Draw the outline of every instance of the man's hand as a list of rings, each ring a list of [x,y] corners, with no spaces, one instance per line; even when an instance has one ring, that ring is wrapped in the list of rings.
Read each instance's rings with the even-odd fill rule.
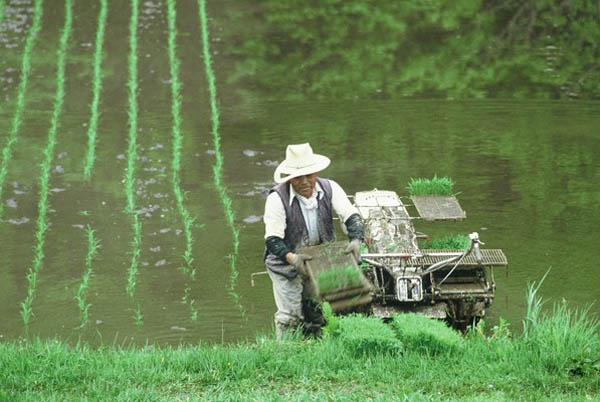
[[[348,254],[352,253],[356,259],[359,265],[362,261],[360,253],[360,247],[361,243],[359,239],[353,239],[348,245],[345,250],[345,253]]]
[[[299,274],[303,277],[307,277],[308,275],[305,265],[305,261],[313,259],[312,256],[305,254],[288,253],[286,256],[286,259],[288,263],[296,268]]]

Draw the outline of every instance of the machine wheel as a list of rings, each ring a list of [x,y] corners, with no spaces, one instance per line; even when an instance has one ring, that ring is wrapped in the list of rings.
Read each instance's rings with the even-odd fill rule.
[[[449,326],[464,333],[470,328],[477,325],[479,321],[485,312],[485,301],[469,300],[464,299],[462,300],[449,301],[447,305],[447,316],[446,320]]]

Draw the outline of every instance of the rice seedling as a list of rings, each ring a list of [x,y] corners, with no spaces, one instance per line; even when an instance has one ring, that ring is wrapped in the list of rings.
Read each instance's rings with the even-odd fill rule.
[[[129,41],[130,51],[128,57],[128,101],[129,105],[128,116],[128,123],[129,127],[128,134],[127,164],[125,174],[125,193],[127,202],[125,210],[131,217],[133,233],[132,247],[130,265],[128,271],[128,280],[126,288],[127,293],[133,300],[136,283],[136,277],[138,269],[141,246],[141,235],[142,227],[135,209],[134,182],[135,163],[137,156],[137,116],[138,112],[137,97],[137,32],[139,5],[137,0],[131,0],[131,13],[129,25]]]
[[[195,306],[195,300],[193,299],[191,299],[189,304],[190,308],[191,320],[193,321],[197,321],[198,317],[198,311],[196,307]]]
[[[93,99],[90,109],[91,113],[88,125],[87,135],[88,139],[88,146],[85,158],[84,169],[84,178],[88,181],[91,177],[95,156],[95,150],[97,130],[99,115],[99,108],[100,96],[102,85],[102,71],[101,67],[102,57],[102,50],[107,11],[107,0],[100,0],[101,7],[98,16],[97,29],[95,41],[95,49],[93,61]]]
[[[33,313],[31,307],[35,293],[37,278],[44,256],[44,246],[45,234],[48,227],[47,218],[49,184],[50,170],[56,143],[56,135],[58,128],[64,97],[65,75],[66,56],[69,37],[71,32],[72,18],[72,0],[65,0],[65,22],[61,33],[57,55],[57,72],[56,79],[57,85],[51,122],[48,134],[47,144],[44,150],[44,157],[41,165],[40,186],[40,197],[38,203],[38,216],[36,224],[36,242],[33,262],[27,274],[28,284],[27,295],[25,299],[21,304],[22,309],[21,312],[27,332],[29,322]]]
[[[240,302],[240,298],[235,289],[239,273],[236,266],[238,256],[239,242],[239,231],[235,224],[235,215],[232,206],[232,199],[228,196],[226,187],[222,182],[222,172],[224,160],[221,152],[219,128],[219,111],[217,103],[216,82],[212,68],[212,64],[209,45],[209,36],[205,0],[198,0],[199,14],[202,35],[203,51],[203,55],[210,99],[213,146],[215,154],[215,162],[213,165],[213,174],[214,184],[217,191],[224,210],[226,221],[232,232],[233,240],[233,253],[229,256],[231,273],[229,287],[229,294],[244,316],[245,312]]]
[[[136,326],[142,326],[143,324],[143,315],[141,311],[140,305],[138,304],[136,309],[134,310],[133,315],[134,321]]]
[[[361,285],[361,274],[359,270],[351,264],[346,266],[336,266],[326,270],[320,271],[316,278],[317,285],[321,293],[323,293],[339,289],[355,287]]]
[[[186,248],[183,256],[186,265],[180,268],[184,274],[188,275],[193,281],[196,272],[192,265],[193,259],[193,239],[192,228],[195,220],[190,214],[184,203],[184,194],[181,189],[180,180],[180,164],[181,150],[183,137],[181,131],[181,124],[182,120],[181,115],[181,84],[179,80],[179,66],[180,62],[176,54],[176,41],[177,37],[176,20],[176,9],[174,0],[167,0],[167,10],[169,31],[168,42],[168,50],[171,81],[171,89],[172,101],[171,105],[172,123],[172,144],[171,182],[178,210],[183,222],[183,231],[186,242]],[[193,316],[195,307],[193,298],[190,301],[190,308]]]
[[[88,311],[91,304],[87,303],[87,290],[89,286],[89,282],[92,272],[92,263],[99,247],[99,241],[94,237],[94,232],[89,225],[87,231],[88,248],[85,261],[85,269],[82,280],[75,298],[77,301],[81,316],[81,323],[80,328],[86,327],[88,324]]]
[[[3,188],[7,173],[8,165],[12,156],[12,147],[17,142],[22,118],[23,111],[25,107],[25,96],[28,82],[28,78],[31,71],[31,67],[30,60],[32,51],[40,29],[41,21],[43,10],[42,6],[43,0],[36,0],[34,4],[33,21],[27,36],[23,52],[21,63],[21,68],[20,81],[17,92],[17,98],[15,111],[12,119],[10,131],[6,142],[2,150],[2,161],[0,165],[0,199],[2,198]],[[3,215],[3,203],[0,201],[0,220]],[[4,6],[0,8],[4,11]]]
[[[197,318],[198,313],[197,309],[195,305],[195,299],[194,299],[190,297],[191,288],[187,282],[184,289],[184,293],[181,299],[183,304],[188,303],[190,307],[190,312],[192,320],[195,321]]]
[[[382,355],[397,355],[403,351],[403,343],[396,336],[393,330],[377,317],[370,316],[350,315],[343,317],[339,317],[336,326],[336,330],[329,333],[331,337],[338,340],[346,350],[355,356]]]
[[[454,182],[448,177],[439,177],[435,176],[431,179],[420,178],[418,179],[411,178],[407,186],[410,196],[425,196],[430,195],[445,196],[449,196],[453,194],[453,188]]]
[[[456,351],[462,345],[463,340],[459,333],[449,327],[442,321],[430,318],[422,315],[410,313],[396,315],[391,322],[391,327],[406,347],[415,350],[433,354]]]
[[[459,235],[449,235],[437,238],[430,239],[430,240],[425,242],[422,249],[432,249],[455,250],[461,250],[469,248],[471,241],[467,235],[457,234]]]
[[[135,213],[132,215],[133,223],[134,237],[132,241],[132,247],[130,264],[128,272],[128,280],[126,290],[127,294],[133,299],[135,291],[137,272],[138,274],[139,261],[141,246],[141,224],[137,215]]]
[[[190,310],[190,316],[192,320],[193,321],[197,321],[198,311],[196,307],[195,299],[191,297],[190,296],[191,287],[187,283],[186,286],[184,290],[184,296],[182,297],[182,301],[189,304]]]

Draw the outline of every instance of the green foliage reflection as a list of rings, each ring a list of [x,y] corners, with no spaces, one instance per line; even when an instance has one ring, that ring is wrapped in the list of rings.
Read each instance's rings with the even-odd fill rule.
[[[4,0],[0,0],[0,24],[2,24],[4,17],[4,12],[5,2]]]
[[[228,54],[238,61],[230,80],[238,85],[251,85],[267,91],[277,91],[276,97],[295,98],[307,95],[319,98],[334,97],[353,99],[358,97],[395,98],[405,96],[449,97],[460,98],[509,97],[561,98],[566,97],[599,98],[600,82],[596,79],[600,66],[597,60],[600,55],[600,5],[595,2],[576,2],[476,0],[465,0],[450,2],[440,0],[369,2],[362,0],[331,0],[320,2],[317,8],[313,2],[265,0],[260,6],[234,15],[234,23],[239,36],[228,38],[227,43],[234,43]]]

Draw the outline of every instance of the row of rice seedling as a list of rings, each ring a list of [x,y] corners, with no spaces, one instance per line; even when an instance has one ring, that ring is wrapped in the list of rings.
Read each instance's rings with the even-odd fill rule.
[[[172,122],[172,142],[171,182],[179,213],[182,219],[186,244],[184,255],[185,266],[180,267],[181,271],[188,276],[190,280],[194,280],[196,271],[192,265],[193,239],[192,230],[194,219],[190,214],[184,203],[184,195],[181,189],[180,181],[181,151],[183,137],[181,131],[181,101],[182,97],[181,92],[181,84],[179,80],[179,66],[180,62],[176,54],[176,40],[177,36],[175,0],[167,0],[167,11],[169,32],[168,41],[168,52],[170,69],[172,102],[171,104]],[[197,312],[195,311],[194,298],[189,300],[192,318],[197,317]],[[186,285],[186,295],[189,291],[189,285]]]
[[[128,280],[126,288],[127,293],[132,299],[134,296],[136,283],[139,264],[141,245],[141,236],[142,226],[138,216],[134,211],[131,215],[132,221],[132,227],[134,232],[133,236],[130,263],[128,271]]]
[[[107,0],[100,0],[101,7],[98,16],[97,29],[95,41],[95,49],[93,61],[93,98],[91,106],[91,113],[88,125],[87,135],[88,141],[88,146],[85,158],[84,167],[84,178],[88,181],[91,177],[95,156],[95,150],[99,112],[100,95],[102,86],[102,70],[101,66],[104,35],[107,11]]]
[[[226,187],[222,182],[222,170],[224,161],[220,148],[219,119],[219,111],[217,103],[216,82],[212,67],[209,44],[209,38],[205,0],[198,0],[199,14],[202,35],[203,51],[203,55],[210,99],[213,144],[215,155],[215,162],[213,165],[213,172],[214,184],[218,192],[224,211],[227,222],[232,232],[233,238],[233,252],[230,259],[230,266],[231,270],[229,291],[230,295],[242,313],[245,314],[238,295],[235,290],[237,279],[239,274],[236,265],[238,256],[239,242],[239,231],[235,224],[235,216],[233,211],[231,198],[228,196]]]
[[[31,71],[30,57],[40,28],[43,10],[42,5],[43,0],[36,0],[34,6],[33,21],[28,33],[22,57],[21,66],[20,82],[18,88],[16,106],[12,121],[10,132],[7,140],[2,151],[2,161],[0,165],[0,201],[2,198],[3,188],[7,173],[8,165],[12,156],[12,147],[16,142],[18,138],[20,125],[21,125],[23,111],[25,107],[25,96],[28,82],[28,78]],[[0,202],[0,220],[3,215],[3,203]],[[0,9],[4,10],[3,5]]]
[[[88,311],[91,304],[87,303],[87,291],[89,286],[89,282],[92,272],[92,263],[97,253],[99,246],[99,241],[94,237],[94,232],[89,225],[87,228],[87,241],[88,247],[85,262],[85,270],[75,298],[77,301],[81,316],[81,328],[88,326],[88,320],[89,316]]]
[[[72,0],[65,0],[65,21],[60,38],[59,47],[57,54],[57,74],[56,79],[57,85],[54,105],[50,128],[49,128],[47,145],[44,151],[44,158],[41,166],[40,187],[40,198],[38,202],[38,215],[36,229],[36,242],[33,262],[27,274],[28,284],[27,295],[25,299],[21,304],[22,309],[21,313],[27,330],[30,319],[32,315],[32,304],[35,293],[37,278],[44,256],[44,246],[45,234],[48,227],[47,218],[48,198],[50,174],[50,170],[56,143],[56,135],[59,123],[59,119],[62,109],[64,98],[65,74],[66,56],[69,37],[71,32],[72,20]]]
[[[137,79],[137,32],[139,5],[137,0],[131,0],[131,14],[129,26],[129,40],[130,50],[128,58],[128,70],[129,76],[127,84],[128,88],[128,101],[129,105],[128,118],[129,121],[127,159],[127,165],[125,175],[125,193],[127,201],[126,207],[126,211],[131,217],[134,236],[133,236],[130,266],[128,272],[128,282],[126,288],[127,294],[133,299],[134,295],[141,247],[141,234],[142,230],[141,223],[135,210],[134,181],[135,163],[137,156],[137,115],[138,111],[137,100],[137,90],[138,86]],[[142,317],[140,312],[137,317]]]

